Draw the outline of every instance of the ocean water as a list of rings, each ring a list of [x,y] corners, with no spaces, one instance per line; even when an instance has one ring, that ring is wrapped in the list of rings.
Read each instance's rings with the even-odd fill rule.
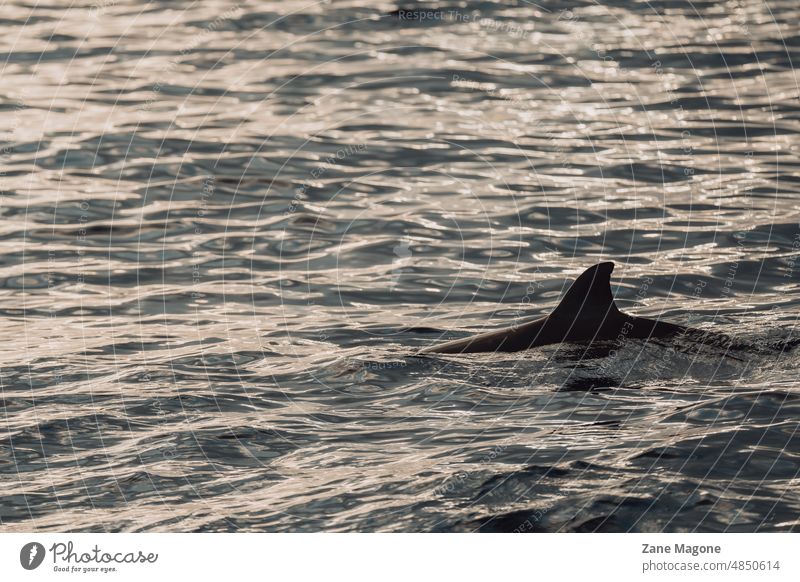
[[[0,531],[788,531],[800,528],[800,354],[770,347],[795,334],[800,305],[800,91],[794,64],[800,62],[800,8],[795,0],[458,2],[427,4],[351,1],[10,2],[2,5],[0,252]],[[546,314],[581,270],[607,259],[616,263],[612,287],[622,310],[733,335],[754,346],[745,351],[631,340],[617,346],[558,345],[513,354],[413,357],[420,347]]]

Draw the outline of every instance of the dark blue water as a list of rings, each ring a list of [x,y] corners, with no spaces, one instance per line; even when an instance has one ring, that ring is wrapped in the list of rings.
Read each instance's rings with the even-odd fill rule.
[[[0,530],[17,531],[789,531],[800,526],[800,355],[762,347],[795,334],[800,304],[800,91],[793,63],[800,62],[800,9],[794,0],[707,2],[452,2],[430,15],[388,14],[400,6],[382,2],[109,2],[4,5],[0,131],[3,135],[0,252]],[[416,348],[547,313],[581,270],[605,259],[615,261],[614,292],[624,311],[730,334],[759,347],[742,351],[629,341],[617,349],[564,344],[520,353],[414,358]]]

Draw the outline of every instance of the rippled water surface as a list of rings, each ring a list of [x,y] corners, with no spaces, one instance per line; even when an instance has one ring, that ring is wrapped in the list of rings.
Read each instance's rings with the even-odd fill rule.
[[[615,260],[614,293],[625,311],[735,335],[756,346],[792,336],[800,309],[800,93],[793,63],[800,62],[800,8],[794,0],[443,3],[430,14],[383,2],[4,2],[2,6],[0,307],[3,325],[0,346],[0,527],[5,531],[787,531],[800,526],[800,358],[796,350],[726,350],[630,341],[613,349],[566,344],[512,354],[412,357],[416,348],[547,313],[577,274],[598,261]]]

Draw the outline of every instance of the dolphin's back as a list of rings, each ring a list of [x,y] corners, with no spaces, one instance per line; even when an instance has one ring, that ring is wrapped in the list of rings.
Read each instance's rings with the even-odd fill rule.
[[[725,335],[686,327],[654,319],[630,316],[620,312],[614,301],[610,285],[610,277],[614,267],[611,261],[592,266],[582,273],[571,286],[554,310],[547,316],[521,325],[451,341],[423,350],[419,353],[435,353],[508,352],[519,351],[543,345],[565,342],[590,342],[598,340],[653,339],[682,336],[693,342],[725,346],[735,345],[731,338]]]

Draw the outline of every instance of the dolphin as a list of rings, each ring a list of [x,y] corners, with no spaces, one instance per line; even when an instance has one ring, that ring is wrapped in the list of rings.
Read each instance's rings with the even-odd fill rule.
[[[616,307],[610,286],[610,277],[615,265],[611,262],[603,262],[590,267],[578,277],[552,312],[548,315],[523,324],[447,342],[421,350],[418,354],[454,354],[484,352],[515,352],[550,344],[570,342],[621,341],[633,338],[639,339],[687,337],[695,342],[711,344],[721,347],[734,347],[734,342],[729,336],[652,319],[625,314]]]

